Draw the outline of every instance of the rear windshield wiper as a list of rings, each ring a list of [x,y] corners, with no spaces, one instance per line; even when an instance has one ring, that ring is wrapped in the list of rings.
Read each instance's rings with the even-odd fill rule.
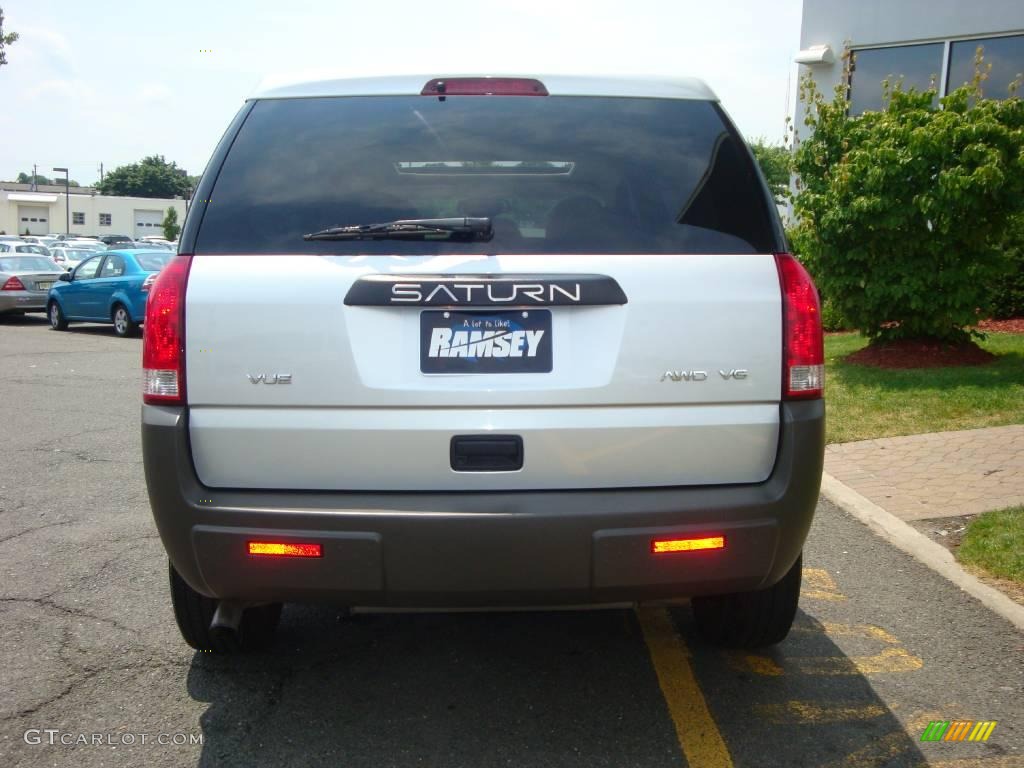
[[[493,235],[492,223],[489,217],[458,217],[454,218],[431,218],[399,220],[383,223],[334,227],[303,235],[305,241],[326,240],[429,239],[434,236],[444,236],[452,240],[475,241],[489,241]]]

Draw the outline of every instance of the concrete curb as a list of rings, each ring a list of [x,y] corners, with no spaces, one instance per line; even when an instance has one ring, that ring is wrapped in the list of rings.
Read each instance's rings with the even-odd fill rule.
[[[999,591],[985,584],[974,576],[966,572],[956,561],[951,552],[827,473],[823,471],[821,488],[822,494],[850,515],[864,523],[877,534],[943,576],[1024,632],[1024,608]]]

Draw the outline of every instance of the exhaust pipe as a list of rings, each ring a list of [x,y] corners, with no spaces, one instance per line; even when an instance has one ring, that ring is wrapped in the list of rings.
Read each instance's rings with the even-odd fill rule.
[[[219,634],[226,634],[237,639],[244,610],[247,606],[243,602],[228,600],[220,600],[211,621],[210,628],[211,632]]]

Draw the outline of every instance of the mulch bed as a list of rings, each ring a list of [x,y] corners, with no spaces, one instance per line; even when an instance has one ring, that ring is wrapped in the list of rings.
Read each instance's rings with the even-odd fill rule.
[[[887,369],[903,369],[982,365],[993,361],[996,356],[971,342],[959,344],[948,344],[908,339],[872,344],[845,357],[844,362]]]
[[[977,330],[987,333],[1024,333],[1024,317],[1019,317],[1015,318],[998,320],[992,319],[981,321],[977,326]]]

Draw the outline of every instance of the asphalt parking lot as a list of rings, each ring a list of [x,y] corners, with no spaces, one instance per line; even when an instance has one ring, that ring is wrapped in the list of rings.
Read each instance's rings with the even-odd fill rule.
[[[169,607],[164,554],[149,513],[139,447],[140,340],[117,340],[109,326],[72,326],[70,333],[51,332],[42,316],[0,319],[0,615],[2,688],[0,754],[1,766],[568,766],[918,766],[1011,768],[1024,765],[1024,637],[1008,623],[826,502],[821,503],[805,556],[804,592],[796,627],[785,644],[758,654],[718,651],[698,642],[685,607],[579,611],[346,615],[336,608],[288,606],[271,653],[227,659],[194,652],[181,642]],[[998,721],[987,742],[922,743],[921,734],[932,720]]]

